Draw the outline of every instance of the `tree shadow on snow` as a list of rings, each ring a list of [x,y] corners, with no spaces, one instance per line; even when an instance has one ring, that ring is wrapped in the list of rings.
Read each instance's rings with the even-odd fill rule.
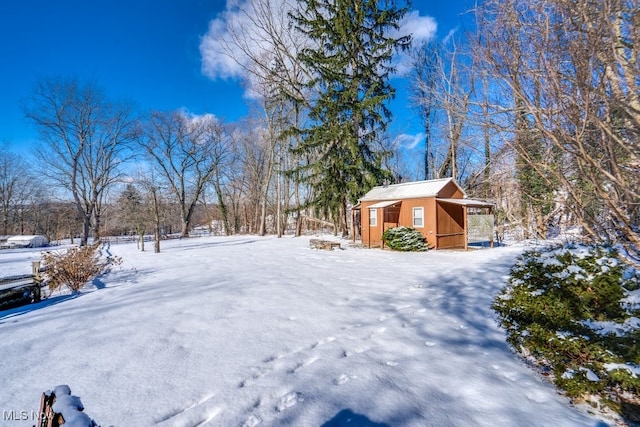
[[[99,278],[95,278],[92,280],[92,284],[96,289],[100,290],[106,288],[106,284]]]
[[[240,240],[220,241],[204,243],[202,242],[195,242],[192,244],[177,244],[174,246],[170,246],[162,250],[165,252],[197,250],[208,248],[218,247],[225,246],[234,246],[252,244],[258,241],[257,239],[242,239]]]
[[[81,296],[83,294],[69,294],[67,295],[61,295],[44,299],[38,302],[28,304],[3,311],[0,311],[0,325],[9,319],[40,309],[58,304]]]
[[[388,424],[378,423],[371,420],[367,417],[363,415],[355,413],[349,409],[343,409],[330,420],[320,426],[323,427],[390,427]]]

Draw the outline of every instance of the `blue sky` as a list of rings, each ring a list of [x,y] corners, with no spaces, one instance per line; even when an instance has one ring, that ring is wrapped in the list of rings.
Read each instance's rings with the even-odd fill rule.
[[[36,135],[24,118],[20,102],[30,95],[37,81],[42,78],[57,76],[95,80],[111,98],[132,100],[143,110],[169,110],[184,109],[196,114],[211,113],[227,121],[236,121],[247,113],[247,104],[239,79],[235,77],[220,78],[215,72],[206,76],[202,71],[201,40],[206,36],[211,20],[222,18],[227,5],[225,0],[54,0],[5,0],[0,7],[0,143],[9,142],[12,149],[20,152],[35,140]],[[466,10],[467,0],[444,2],[414,0],[413,8],[421,18],[432,17],[437,24],[437,37],[442,37],[461,24],[460,13]],[[418,120],[413,117],[398,80],[399,96],[392,105],[395,119],[390,128],[391,134],[420,132]]]

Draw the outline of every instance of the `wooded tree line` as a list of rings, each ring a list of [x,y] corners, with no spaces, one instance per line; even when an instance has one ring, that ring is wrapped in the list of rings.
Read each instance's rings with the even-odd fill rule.
[[[243,11],[249,26],[228,22],[228,36],[220,42],[219,53],[236,61],[245,70],[245,85],[255,98],[251,117],[236,123],[225,123],[212,116],[197,116],[181,111],[135,114],[131,105],[111,101],[95,82],[53,79],[41,81],[24,107],[26,116],[39,131],[41,143],[30,166],[4,147],[0,152],[0,205],[4,234],[41,231],[46,223],[76,234],[78,222],[83,242],[107,229],[145,234],[178,231],[186,237],[194,225],[217,224],[222,233],[284,233],[289,225],[297,235],[310,217],[335,224],[336,233],[348,233],[349,207],[372,186],[406,180],[454,177],[473,196],[496,201],[499,225],[507,224],[524,237],[546,237],[554,227],[576,225],[592,240],[623,243],[635,253],[639,247],[639,202],[640,64],[638,60],[640,0],[487,0],[463,17],[469,23],[441,39],[418,44],[397,30],[408,9],[395,1],[315,0],[294,1],[252,0]],[[392,117],[387,104],[395,95],[393,83],[408,78],[413,108],[425,131],[421,152],[400,147],[386,129]],[[409,74],[396,74],[396,59],[402,51],[412,59]],[[73,203],[53,203],[52,188],[63,189]],[[43,220],[43,203],[67,213]]]

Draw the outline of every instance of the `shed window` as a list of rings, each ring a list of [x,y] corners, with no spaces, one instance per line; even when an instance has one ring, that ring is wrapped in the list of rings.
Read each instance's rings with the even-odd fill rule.
[[[377,224],[377,209],[373,208],[375,209],[369,209],[369,225],[372,226],[376,226]]]
[[[417,208],[413,208],[413,227],[417,227],[421,228],[424,227],[424,208],[422,207],[415,207]]]

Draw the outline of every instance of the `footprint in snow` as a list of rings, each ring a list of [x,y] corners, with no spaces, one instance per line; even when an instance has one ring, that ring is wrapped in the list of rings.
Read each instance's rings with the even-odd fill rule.
[[[532,390],[528,392],[527,391],[526,397],[530,400],[534,402],[541,403],[545,403],[549,398],[546,392],[541,391],[537,390]]]
[[[253,379],[257,379],[260,378],[268,373],[268,370],[257,367],[252,370],[252,377]]]
[[[499,370],[499,374],[504,378],[508,380],[513,382],[517,382],[522,380],[522,376],[518,373],[510,371],[504,371],[499,369],[501,368],[497,367],[494,367],[494,369]]]
[[[276,412],[281,412],[293,406],[299,402],[305,401],[301,393],[297,392],[291,392],[281,397],[278,402],[275,408]]]
[[[397,314],[389,313],[388,314],[384,314],[378,318],[378,321],[381,322],[385,321],[396,316],[397,316]]]
[[[181,425],[185,425],[200,426],[210,422],[220,413],[222,409],[214,403],[214,399],[215,393],[204,397],[199,401],[185,407],[177,408],[163,416],[155,422],[158,424],[162,424],[166,422],[176,426],[177,422]]]
[[[264,359],[263,358],[263,363],[268,363],[272,362],[277,359],[277,357],[276,355],[273,355],[269,356]]]
[[[318,359],[319,358],[314,356],[298,363],[293,367],[288,370],[287,369],[287,373],[292,374],[296,373],[298,370],[311,364],[318,360]]]
[[[262,421],[260,418],[254,415],[251,415],[242,425],[242,427],[254,427],[261,423]]]
[[[343,350],[342,357],[345,358],[362,353],[367,352],[370,348],[368,347],[359,347],[361,348],[356,348],[349,350]]]
[[[261,367],[255,367],[251,369],[251,377],[245,379],[238,384],[238,388],[243,388],[248,386],[253,383],[254,380],[257,380],[265,375],[270,372],[268,369],[265,369]]]
[[[355,323],[355,324],[343,326],[340,328],[343,330],[349,330],[359,328],[363,326],[363,325],[359,323]]]
[[[349,381],[349,377],[347,375],[343,374],[337,378],[333,380],[333,383],[336,385],[342,385]]]
[[[325,339],[320,340],[315,343],[309,348],[314,349],[317,347],[325,344],[336,340],[336,338],[332,336],[330,336]]]

